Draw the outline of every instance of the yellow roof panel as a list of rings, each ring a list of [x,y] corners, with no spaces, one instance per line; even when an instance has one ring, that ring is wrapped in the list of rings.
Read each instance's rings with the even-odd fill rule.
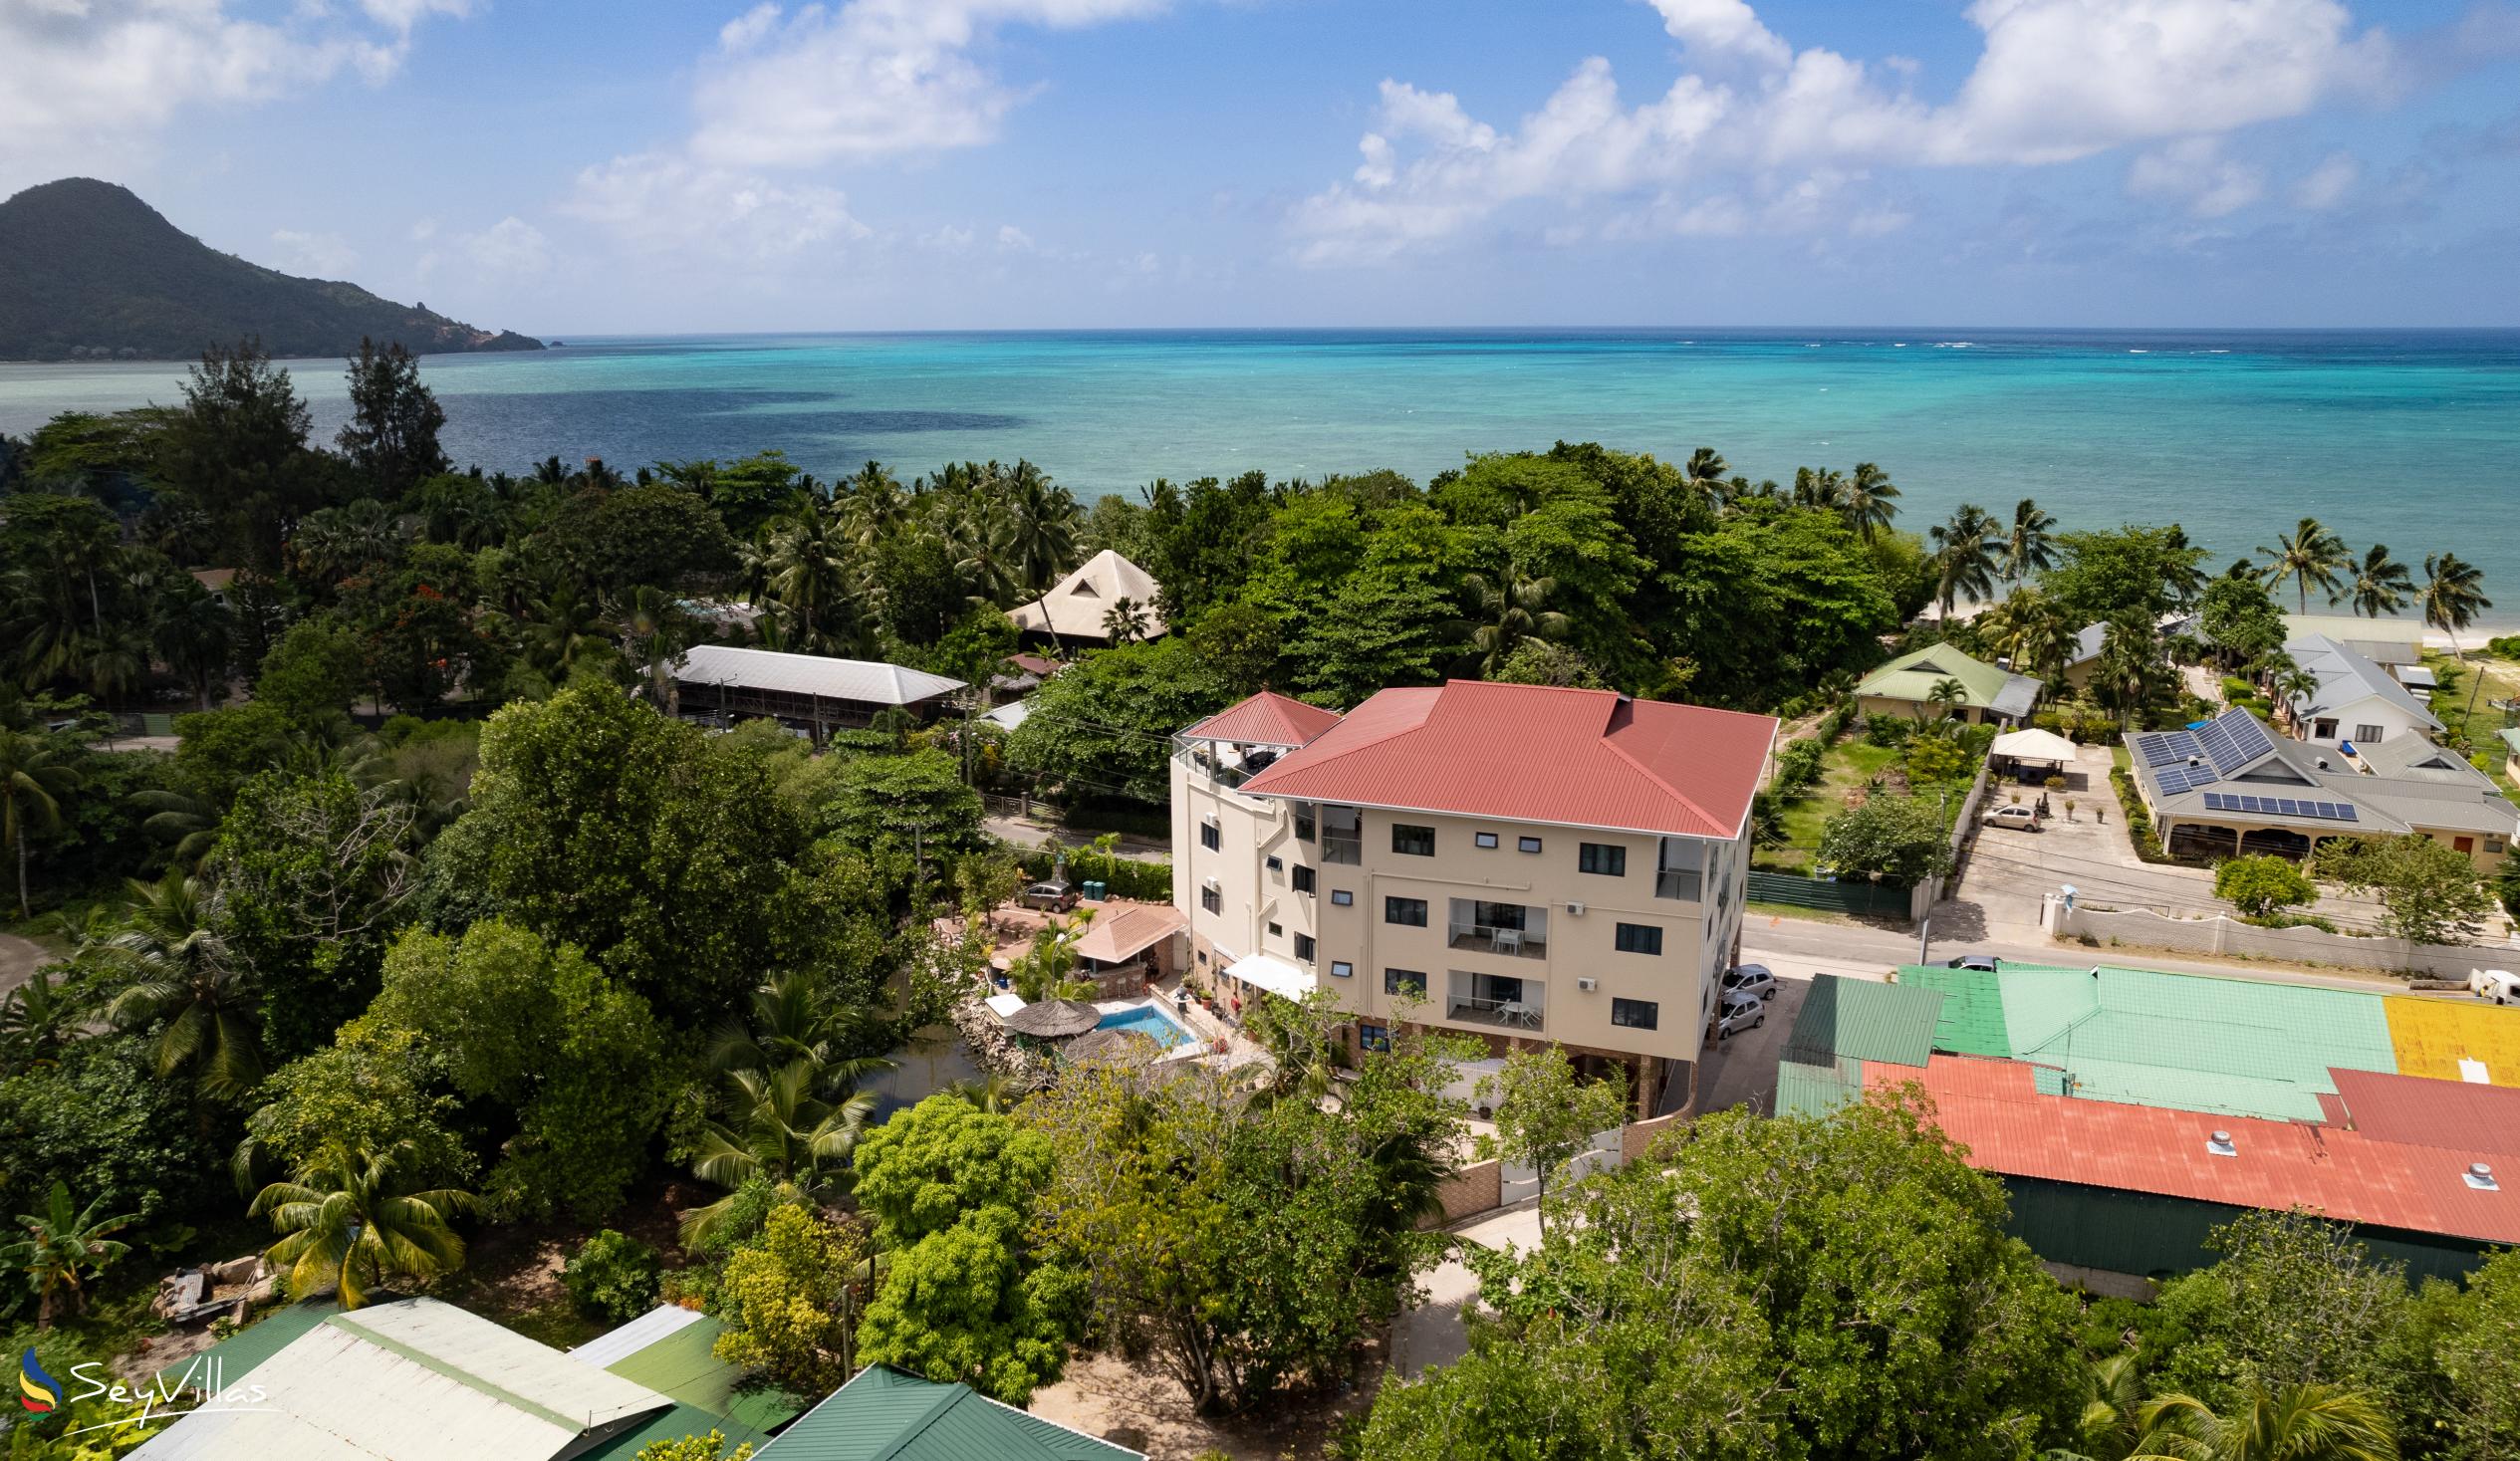
[[[2479,1063],[2489,1084],[2520,1089],[2520,1010],[2455,1000],[2438,1000],[2399,996],[2384,999],[2398,1074],[2451,1081],[2467,1080],[2473,1071],[2461,1062]]]

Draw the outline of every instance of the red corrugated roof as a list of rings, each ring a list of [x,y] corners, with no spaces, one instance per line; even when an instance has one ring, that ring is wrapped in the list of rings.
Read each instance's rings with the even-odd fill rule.
[[[1301,748],[1342,722],[1338,712],[1264,690],[1193,726],[1188,734],[1199,738],[1241,744]]]
[[[2520,1089],[2391,1074],[2336,1069],[2329,1072],[2347,1120],[2357,1132],[2383,1140],[2459,1151],[2472,1149],[2514,1162],[2513,1175],[2520,1179]]]
[[[1441,687],[1381,691],[1327,732],[1244,784],[1245,794],[1493,817],[1526,822],[1721,838],[1737,836],[1777,727],[1774,718],[1687,705],[1634,700],[1606,691],[1454,680]]]
[[[2491,1161],[2498,1151],[2483,1145],[2459,1147],[2447,1129],[2434,1129],[2427,1145],[2384,1138],[2367,1130],[2186,1111],[2038,1094],[2027,1062],[1934,1055],[1924,1070],[1866,1064],[1867,1089],[1892,1089],[1914,1080],[1933,1097],[1936,1121],[1978,1167],[1998,1173],[2269,1209],[2303,1206],[2337,1219],[2415,1232],[2437,1233],[2496,1243],[2520,1243],[2520,1168],[2498,1163],[2499,1191],[2471,1189],[2461,1176],[2470,1161]],[[2231,1133],[2237,1156],[2208,1153],[2206,1139],[2216,1130]],[[2479,1088],[2422,1082],[2466,1093]]]

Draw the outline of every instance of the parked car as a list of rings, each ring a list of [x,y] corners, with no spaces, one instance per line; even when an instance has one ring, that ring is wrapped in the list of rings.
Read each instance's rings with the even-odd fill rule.
[[[1079,893],[1074,884],[1063,880],[1049,880],[1032,883],[1022,893],[1020,900],[1025,906],[1046,911],[1063,912],[1073,909],[1079,901]]]
[[[1719,990],[1727,996],[1736,993],[1748,994],[1763,1001],[1773,998],[1777,992],[1778,985],[1771,971],[1763,965],[1753,963],[1739,965],[1725,972],[1719,982]]]
[[[1752,995],[1736,993],[1725,995],[1717,1023],[1717,1037],[1719,1041],[1728,1039],[1732,1034],[1763,1027],[1766,1010],[1764,1002]]]
[[[1949,959],[1945,966],[1949,968],[1991,973],[1998,972],[1999,960],[1993,956],[1979,955],[1964,955]]]
[[[1982,823],[1987,826],[2037,832],[2041,826],[2041,819],[2035,807],[2018,804],[2010,804],[1990,810],[1983,816]]]
[[[2520,976],[2508,970],[2478,968],[2471,971],[2469,989],[2476,995],[2497,1005],[2520,1005]]]

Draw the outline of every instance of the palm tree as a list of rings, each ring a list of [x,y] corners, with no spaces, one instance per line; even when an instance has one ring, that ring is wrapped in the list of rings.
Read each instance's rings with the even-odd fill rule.
[[[757,988],[749,999],[748,1018],[723,1024],[708,1051],[711,1068],[720,1072],[773,1070],[803,1060],[816,1070],[816,1095],[845,1096],[865,1079],[893,1068],[893,1061],[860,1052],[882,1049],[888,1037],[888,1020],[881,1010],[837,1000],[822,980],[808,973],[788,970]]]
[[[2136,714],[2148,702],[2161,677],[2163,666],[2157,628],[2149,616],[2138,609],[2118,614],[2107,622],[2093,682],[2103,703],[2118,711],[2122,730],[2133,729]]]
[[[555,686],[569,679],[582,665],[603,663],[606,657],[615,653],[619,628],[602,617],[599,606],[565,584],[553,590],[531,609],[521,637],[526,659]]]
[[[788,647],[808,653],[850,652],[862,647],[865,636],[849,547],[829,514],[816,509],[776,520],[768,529],[761,560],[762,586],[757,600],[766,600],[783,617]]]
[[[2057,521],[2055,517],[2038,507],[2033,499],[2026,497],[2017,501],[2010,530],[2002,547],[2004,574],[2009,582],[2018,583],[2030,573],[2049,569],[2056,562],[2051,537]]]
[[[1694,449],[1681,472],[1691,490],[1701,495],[1711,504],[1719,506],[1728,499],[1727,482],[1731,469],[1724,457],[1712,448],[1702,446]]]
[[[1796,507],[1833,510],[1840,507],[1844,476],[1834,469],[1797,468],[1791,500]]]
[[[210,709],[210,685],[223,679],[236,642],[234,614],[186,575],[170,582],[170,589],[154,599],[150,631],[155,653],[192,686],[200,709]]]
[[[1878,531],[1887,529],[1895,516],[1899,490],[1876,463],[1857,463],[1852,475],[1841,483],[1838,489],[1838,504],[1845,515],[1849,526],[1868,543],[1874,540]]]
[[[15,852],[21,920],[31,915],[28,874],[31,836],[54,831],[61,826],[61,800],[79,787],[82,776],[67,758],[65,745],[48,735],[28,730],[0,729],[0,843]]]
[[[1952,717],[1969,702],[1965,685],[1958,678],[1946,677],[1938,680],[1928,689],[1924,705],[1935,708],[1944,719]]]
[[[641,585],[617,607],[613,614],[623,633],[625,650],[644,664],[651,701],[661,708],[667,699],[670,666],[698,637],[699,627],[696,619],[669,591]]]
[[[2142,1395],[2138,1355],[2131,1351],[2113,1354],[2090,1365],[2086,1370],[2087,1397],[2077,1428],[2090,1456],[2121,1459],[2134,1449],[2140,1438]]]
[[[1122,645],[1134,642],[1145,637],[1150,626],[1150,619],[1145,608],[1129,596],[1123,596],[1115,601],[1106,610],[1104,617],[1104,630],[1113,644]]]
[[[851,1174],[850,1162],[876,1105],[874,1093],[854,1092],[834,1099],[816,1094],[828,1081],[815,1062],[801,1058],[770,1071],[746,1069],[731,1071],[717,1100],[717,1115],[705,1125],[692,1163],[695,1176],[729,1190],[729,1196],[690,1212],[681,1226],[685,1245],[702,1242],[731,1209],[733,1190],[757,1177],[810,1200],[821,1201],[843,1190]]]
[[[2386,546],[2375,543],[2366,552],[2359,566],[2354,568],[2349,596],[2357,612],[2372,617],[2397,612],[2413,598],[2414,590],[2408,567],[2393,559]]]
[[[35,1067],[51,1065],[62,1051],[82,1034],[88,1011],[78,1002],[65,996],[48,969],[39,968],[23,983],[0,997],[0,1069],[12,1074]],[[2520,873],[2520,858],[2510,864]]]
[[[39,1300],[37,1329],[47,1329],[67,1313],[76,1313],[84,1304],[84,1278],[100,1274],[109,1264],[128,1251],[128,1246],[108,1236],[138,1221],[136,1213],[102,1218],[103,1197],[76,1211],[65,1182],[57,1179],[51,1185],[45,1213],[20,1215],[16,1221],[28,1236],[0,1249],[0,1261],[23,1274]]]
[[[423,1284],[461,1267],[466,1247],[449,1224],[460,1213],[478,1211],[481,1203],[472,1193],[450,1188],[403,1191],[401,1168],[417,1159],[407,1140],[378,1153],[336,1142],[299,1167],[290,1181],[267,1184],[250,1205],[249,1216],[270,1215],[275,1230],[286,1235],[265,1254],[269,1264],[287,1273],[291,1295],[303,1299],[334,1285],[346,1310],[364,1306],[374,1286],[405,1281]]]
[[[2448,552],[2424,557],[2425,584],[2419,600],[2425,623],[2449,634],[2454,657],[2465,658],[2457,643],[2456,635],[2471,624],[2479,611],[2492,608],[2492,602],[2483,595],[2481,572]],[[2480,673],[2474,675],[2466,714],[2471,717],[2484,676]]]
[[[2300,1383],[2270,1390],[2251,1384],[2228,1414],[2219,1414],[2197,1397],[2176,1393],[2146,1402],[2139,1411],[2143,1434],[2129,1461],[2395,1461],[2399,1454],[2392,1426],[2383,1408],[2361,1393],[2330,1385]]]
[[[161,1026],[152,1045],[160,1078],[189,1070],[200,1093],[211,1099],[234,1099],[252,1091],[265,1076],[256,1015],[259,1001],[245,974],[230,961],[225,943],[215,930],[217,900],[204,881],[173,867],[156,883],[128,880],[132,900],[123,930],[107,941],[107,966],[130,979],[106,1008],[107,1019],[121,1030]]]
[[[1995,579],[1996,546],[1991,537],[1996,524],[1981,506],[1962,504],[1947,523],[1929,527],[1928,537],[1933,549],[1932,560],[1937,571],[1937,596],[1942,621],[1950,620],[1958,597],[1965,594],[1977,599],[1991,593]]]
[[[2307,614],[2307,593],[2314,584],[2333,598],[2338,587],[2340,572],[2352,565],[2351,555],[2340,538],[2314,518],[2302,517],[2293,533],[2280,537],[2276,547],[2261,546],[2257,551],[2270,559],[2264,571],[2266,585],[2272,590],[2291,578],[2297,587],[2299,611]]]
[[[1523,578],[1510,569],[1498,579],[1475,573],[1466,576],[1463,581],[1482,621],[1471,636],[1481,656],[1481,674],[1494,679],[1516,647],[1527,638],[1555,638],[1565,634],[1570,622],[1566,614],[1545,609],[1556,588],[1553,578]]]
[[[1973,623],[1989,649],[2007,658],[2015,671],[2050,678],[2060,666],[2072,637],[2052,602],[2038,589],[2024,587],[1980,615]]]
[[[985,1113],[1000,1114],[1010,1112],[1030,1096],[1033,1088],[1019,1078],[1003,1073],[991,1073],[980,1079],[954,1082],[947,1086],[942,1094],[953,1096]]]
[[[1037,608],[1077,559],[1077,536],[1084,517],[1074,497],[1028,461],[1020,460],[1005,480],[1006,507],[1009,511],[1012,567],[1015,579],[1027,590]]]

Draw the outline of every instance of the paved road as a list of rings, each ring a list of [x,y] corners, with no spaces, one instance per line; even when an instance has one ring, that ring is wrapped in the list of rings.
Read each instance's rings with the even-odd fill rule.
[[[1040,848],[1053,845],[1074,848],[1089,847],[1094,840],[1093,836],[1018,817],[991,815],[983,818],[984,829],[991,835],[1023,848]],[[1117,850],[1122,856],[1136,860],[1158,862],[1166,860],[1170,854],[1168,841],[1122,835]]]
[[[2001,930],[1988,930],[1969,906],[1946,900],[1933,910],[1929,958],[1936,961],[1964,953],[1988,953],[2004,959],[2072,966],[2104,961],[2127,966],[2369,991],[2404,992],[2403,982],[2380,973],[2302,970],[2264,963],[2224,962],[2132,949],[2090,950],[2075,944],[2006,936]],[[1855,923],[1754,915],[1743,933],[1743,961],[1765,963],[1780,974],[1824,972],[1879,978],[1895,966],[1918,962],[1918,938],[1914,932]]]

